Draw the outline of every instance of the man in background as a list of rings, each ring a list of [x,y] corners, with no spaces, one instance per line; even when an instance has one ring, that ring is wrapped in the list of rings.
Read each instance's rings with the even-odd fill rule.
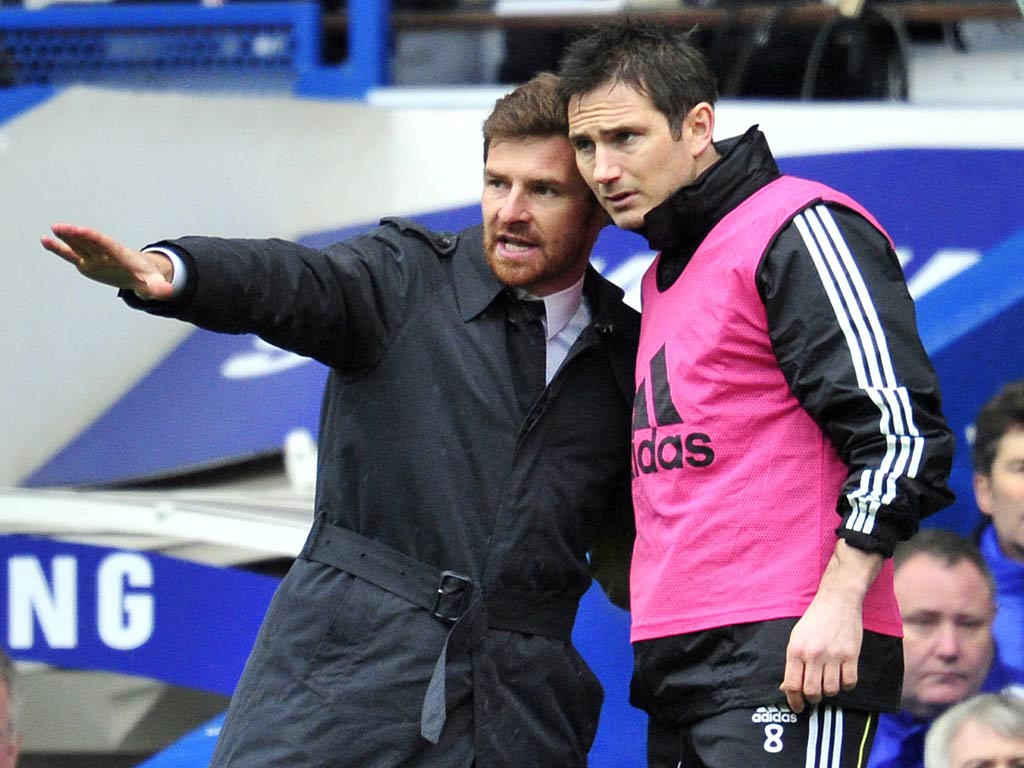
[[[905,668],[900,712],[882,715],[868,768],[920,768],[924,762],[924,737],[933,720],[952,706],[982,692],[1000,691],[1022,681],[996,659],[992,628],[997,609],[993,579],[980,552],[970,540],[954,532],[936,528],[925,529],[897,548],[894,558],[896,592],[903,620]]]
[[[925,749],[925,768],[1024,768],[1024,699],[1014,695],[981,694],[958,704],[939,717],[928,732]]]
[[[973,483],[976,502],[985,519],[978,533],[978,543],[995,580],[998,611],[993,628],[998,653],[1003,663],[1024,675],[1024,379],[1006,385],[980,409],[976,422],[972,454],[974,473]]]

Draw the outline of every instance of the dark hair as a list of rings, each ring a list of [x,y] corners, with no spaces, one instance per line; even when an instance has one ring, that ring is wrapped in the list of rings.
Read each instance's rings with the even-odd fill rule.
[[[551,73],[543,72],[496,101],[494,108],[483,125],[484,147],[484,161],[486,162],[490,143],[501,140],[556,136],[568,137],[568,125],[565,107],[558,90],[558,77]]]
[[[946,529],[930,527],[922,529],[911,538],[897,545],[893,557],[894,569],[898,571],[910,558],[918,554],[926,554],[952,568],[965,560],[975,566],[984,578],[989,587],[991,594],[995,595],[995,583],[990,569],[977,545],[969,539],[955,532]]]
[[[604,83],[622,83],[645,95],[666,118],[674,138],[680,137],[684,119],[693,107],[700,102],[715,103],[718,95],[715,77],[703,52],[689,40],[689,33],[627,19],[599,26],[570,44],[566,50],[559,67],[560,91],[563,102],[567,107],[572,98],[588,93]]]
[[[976,419],[974,443],[972,449],[972,461],[975,472],[986,476],[990,475],[1000,441],[1005,434],[1014,428],[1024,428],[1024,379],[1006,385],[993,397],[982,406]]]

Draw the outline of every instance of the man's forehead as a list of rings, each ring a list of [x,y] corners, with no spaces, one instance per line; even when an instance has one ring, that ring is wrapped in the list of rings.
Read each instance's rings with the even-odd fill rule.
[[[957,592],[978,592],[978,604],[984,610],[987,596],[991,601],[992,591],[987,580],[976,564],[966,559],[959,560],[952,565],[926,552],[919,552],[907,559],[895,573],[896,592],[901,605],[907,603],[924,606],[934,606],[943,610],[949,608],[947,601],[949,587],[944,588],[943,584],[955,583]]]
[[[568,142],[566,134],[550,134],[514,136],[501,136],[493,138],[489,144],[489,151],[499,149],[507,153],[519,153],[549,150],[557,150],[560,144]]]
[[[605,84],[571,99],[568,105],[569,132],[571,136],[581,131],[602,130],[639,120],[638,110],[645,113],[656,108],[646,93],[638,90],[628,83],[616,82],[609,84]]]
[[[642,80],[634,81],[618,76],[612,76],[602,81],[590,89],[572,95],[569,99],[570,107],[584,99],[599,99],[604,98],[618,89],[623,91],[628,90],[643,98],[650,98],[649,90]]]
[[[1007,457],[1011,457],[1016,458],[1024,456],[1024,424],[1013,424],[1007,429],[998,442],[997,447],[997,454],[1000,458]]]
[[[501,139],[491,143],[484,169],[489,172],[527,172],[532,176],[547,176],[551,178],[558,178],[562,172],[560,165],[570,164],[574,166],[574,151],[566,135],[549,135],[542,137],[526,137]]]

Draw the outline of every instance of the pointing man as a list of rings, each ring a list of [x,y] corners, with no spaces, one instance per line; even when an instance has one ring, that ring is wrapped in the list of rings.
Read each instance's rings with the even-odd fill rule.
[[[454,235],[432,232],[409,220],[391,219],[362,237],[318,251],[285,242],[187,237],[136,252],[93,230],[61,223],[42,244],[92,279],[119,287],[131,306],[222,332],[254,332],[275,345],[318,359],[331,368],[322,411],[314,530],[271,605],[232,703],[211,765],[244,768],[392,768],[583,767],[596,730],[602,695],[600,685],[572,646],[570,635],[579,599],[589,586],[593,568],[617,597],[633,530],[628,488],[629,413],[638,321],[618,290],[588,266],[589,252],[606,218],[578,174],[554,77],[541,76],[499,101],[484,127],[483,225]],[[523,305],[540,298],[539,317]]]

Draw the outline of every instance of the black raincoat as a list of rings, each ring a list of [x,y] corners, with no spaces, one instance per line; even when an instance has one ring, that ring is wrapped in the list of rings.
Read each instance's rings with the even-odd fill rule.
[[[225,333],[251,332],[280,347],[317,359],[330,368],[320,423],[316,519],[309,543],[277,591],[234,697],[212,765],[246,768],[437,766],[564,768],[586,765],[602,702],[601,686],[571,644],[570,633],[579,599],[596,573],[613,599],[623,600],[633,526],[629,489],[629,439],[638,315],[621,301],[622,292],[591,269],[583,286],[593,319],[525,418],[516,404],[505,343],[502,286],[484,261],[479,227],[454,235],[433,233],[407,220],[388,220],[368,235],[318,251],[282,241],[188,238],[166,243],[184,258],[189,279],[182,297],[160,305],[125,295],[129,304]]]

